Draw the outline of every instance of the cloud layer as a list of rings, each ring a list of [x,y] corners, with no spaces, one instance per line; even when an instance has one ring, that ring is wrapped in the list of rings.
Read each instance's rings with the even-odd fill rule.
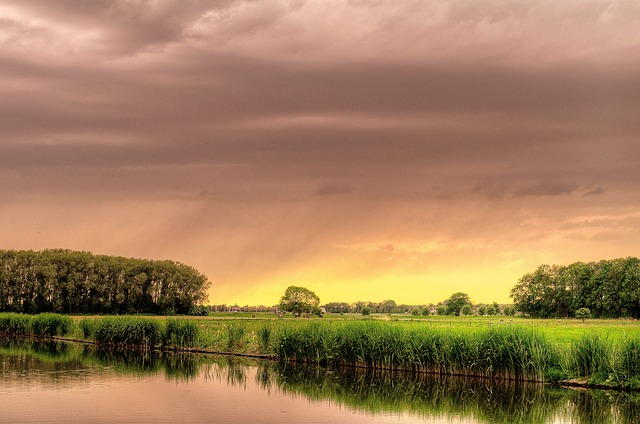
[[[637,254],[640,139],[637,112],[640,108],[640,34],[637,30],[640,7],[635,1],[426,1],[161,1],[46,2],[22,0],[0,4],[0,186],[1,248],[65,247],[132,256],[174,258],[198,267],[213,280],[211,302],[273,303],[289,283],[314,287],[324,300],[354,300],[372,296],[407,301],[419,290],[424,302],[438,301],[456,287],[479,300],[505,300],[517,277],[543,261],[557,263]]]

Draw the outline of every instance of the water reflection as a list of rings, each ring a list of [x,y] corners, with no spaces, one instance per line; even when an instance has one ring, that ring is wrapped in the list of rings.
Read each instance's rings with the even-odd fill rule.
[[[444,378],[421,374],[357,370],[329,370],[317,367],[285,366],[273,362],[201,355],[109,350],[78,344],[48,343],[27,343],[5,340],[0,343],[0,394],[39,387],[46,390],[67,388],[95,390],[95,385],[121,378],[147,379],[152,376],[187,387],[183,392],[207,392],[207,387],[222,386],[241,391],[245,397],[260,391],[267,410],[282,397],[306,400],[321,408],[333,408],[333,412],[347,410],[359,413],[358,417],[402,417],[408,414],[413,418],[460,422],[513,423],[593,422],[604,423],[640,423],[640,394],[593,390],[573,390],[534,384],[508,384],[488,379],[483,380],[454,377]],[[204,403],[186,398],[175,402]],[[265,412],[256,412],[257,419],[269,415]],[[342,422],[355,422],[354,416]],[[284,422],[282,416],[278,416],[278,422]]]
[[[298,367],[280,367],[275,373],[264,364],[256,376],[259,384],[267,389],[276,387],[286,393],[301,394],[311,399],[329,399],[352,408],[376,413],[393,410],[410,411],[425,416],[436,416],[441,415],[462,417],[489,423],[539,423],[562,422],[608,423],[640,423],[640,394],[617,391],[589,390],[576,390],[531,383],[521,383],[459,377],[439,377],[431,375],[363,370],[330,371],[320,368]]]

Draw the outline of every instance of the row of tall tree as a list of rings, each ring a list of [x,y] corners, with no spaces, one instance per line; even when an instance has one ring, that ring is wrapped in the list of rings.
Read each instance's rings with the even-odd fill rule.
[[[372,313],[404,313],[409,311],[419,305],[409,305],[403,304],[399,305],[393,300],[384,300],[379,302],[360,301],[352,303],[340,302],[331,302],[323,305],[327,312],[334,313],[362,313],[363,308],[367,308]]]
[[[349,304],[345,302],[332,302],[322,305],[328,313],[407,313],[427,315],[431,314],[444,315],[498,315],[503,313],[506,315],[513,315],[514,311],[512,306],[508,305],[503,307],[496,302],[489,304],[480,303],[476,304],[472,303],[468,294],[460,292],[452,294],[449,298],[442,301],[437,304],[426,304],[414,305],[402,304],[398,305],[394,300],[384,300],[380,302],[366,302],[360,301]]]
[[[549,265],[541,265],[537,270],[522,277],[511,291],[511,296],[517,309],[523,313],[533,317],[572,317],[579,308],[589,308],[593,317],[629,317],[638,318],[640,314],[640,259],[633,257],[628,257],[589,263],[577,262],[567,266]]]
[[[33,251],[0,250],[0,311],[8,311],[30,313],[52,312],[63,313],[88,313],[121,314],[141,313],[164,314],[187,314],[207,299],[206,289],[211,285],[205,276],[192,267],[177,262],[166,260],[158,261],[110,256],[60,249]]]

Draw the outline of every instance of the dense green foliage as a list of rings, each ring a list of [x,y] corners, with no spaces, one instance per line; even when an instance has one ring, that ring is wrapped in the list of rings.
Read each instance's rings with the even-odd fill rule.
[[[15,336],[29,336],[42,337],[63,336],[69,334],[73,327],[73,323],[70,317],[50,313],[33,316],[14,313],[0,313],[0,334]]]
[[[575,318],[578,319],[582,320],[583,322],[588,318],[590,318],[591,314],[590,310],[587,308],[580,308],[575,311]]]
[[[280,309],[284,311],[291,312],[298,317],[303,313],[312,313],[316,315],[320,315],[320,310],[319,306],[320,300],[318,296],[313,292],[303,287],[295,286],[289,286],[280,300]]]
[[[42,314],[33,316],[31,319],[31,327],[33,335],[37,337],[50,337],[69,334],[73,327],[73,320],[67,316],[65,316],[53,313],[44,313]]]
[[[166,346],[181,346],[179,347],[195,346],[198,342],[200,331],[198,327],[194,322],[182,319],[166,319],[165,326],[162,336],[162,344]]]
[[[50,312],[61,313],[89,313],[120,314],[127,313],[188,314],[198,304],[206,300],[206,291],[210,284],[206,277],[193,268],[173,261],[157,261],[108,256],[65,250],[23,251],[5,251],[0,251],[0,311],[32,313]]]
[[[559,365],[559,357],[548,342],[538,332],[522,327],[500,327],[474,333],[465,333],[435,330],[429,328],[413,329],[377,322],[355,322],[339,326],[316,323],[302,327],[285,328],[278,343],[277,354],[283,360],[307,361],[336,366],[362,366],[374,369],[402,369],[443,374],[458,374],[499,377],[521,380],[528,379],[542,380],[547,369]]]
[[[611,357],[611,346],[599,333],[590,333],[573,343],[570,350],[569,359],[570,363],[569,368],[573,370],[578,377],[587,377],[598,374],[606,375],[610,372],[612,364]]]
[[[577,262],[567,266],[550,265],[542,265],[535,272],[524,275],[510,292],[517,310],[533,317],[564,317],[575,316],[576,311],[582,308],[588,308],[593,317],[640,317],[640,259],[631,257],[589,263]]]
[[[13,313],[2,313],[0,316],[0,333],[8,335],[15,335],[20,336],[25,335],[29,335],[31,331],[30,316],[21,314]]]
[[[615,362],[614,370],[621,381],[625,381],[627,386],[638,388],[640,388],[640,337],[633,338],[626,338],[623,342],[616,359]]]
[[[322,305],[326,312],[335,314],[360,313],[363,315],[372,314],[390,314],[407,313],[416,314],[428,315],[432,314],[443,315],[453,315],[457,316],[462,315],[468,316],[475,315],[485,316],[486,315],[498,315],[502,313],[513,315],[515,312],[512,305],[504,305],[504,311],[502,306],[496,302],[488,304],[481,303],[473,304],[468,294],[460,292],[456,292],[448,298],[443,300],[437,304],[398,304],[393,300],[385,300],[378,302],[370,302],[358,301],[350,304],[345,302],[330,302]]]
[[[90,328],[90,333],[88,336],[100,344],[117,344],[143,346],[152,347],[160,341],[161,337],[160,323],[156,320],[139,317],[106,317],[95,320]]]
[[[297,361],[316,363],[339,368],[346,365],[375,369],[398,369],[433,373],[443,375],[470,375],[518,380],[557,381],[572,378],[582,378],[593,383],[624,387],[640,388],[640,337],[626,337],[623,341],[614,342],[596,333],[585,333],[568,346],[551,343],[543,333],[527,327],[512,325],[493,326],[485,330],[467,331],[425,327],[409,327],[381,322],[362,322],[326,323],[315,322],[305,325],[285,327],[279,334],[275,343],[277,356],[284,362]]]
[[[192,347],[196,345],[200,336],[200,329],[193,322],[182,319],[167,319],[163,324],[159,319],[131,316],[115,317],[83,318],[79,324],[85,338],[92,340],[99,344],[106,345],[121,345],[140,346],[151,348],[161,343],[165,347]]]
[[[447,311],[447,315],[470,315],[471,305],[470,299],[468,294],[460,292],[452,294],[446,303]],[[462,314],[464,307],[468,307],[465,312],[467,313]]]

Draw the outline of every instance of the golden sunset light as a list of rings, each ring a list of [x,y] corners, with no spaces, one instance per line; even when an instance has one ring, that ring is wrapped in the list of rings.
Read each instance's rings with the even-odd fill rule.
[[[60,248],[136,258],[171,259],[194,267],[210,279],[209,304],[276,305],[288,285],[301,285],[317,293],[322,303],[393,300],[408,304],[438,303],[456,292],[468,293],[472,301],[510,303],[509,293],[520,277],[543,264],[563,264],[640,255],[640,30],[640,3],[633,1],[305,1],[56,1],[6,0],[0,8],[0,250],[36,250]]]

